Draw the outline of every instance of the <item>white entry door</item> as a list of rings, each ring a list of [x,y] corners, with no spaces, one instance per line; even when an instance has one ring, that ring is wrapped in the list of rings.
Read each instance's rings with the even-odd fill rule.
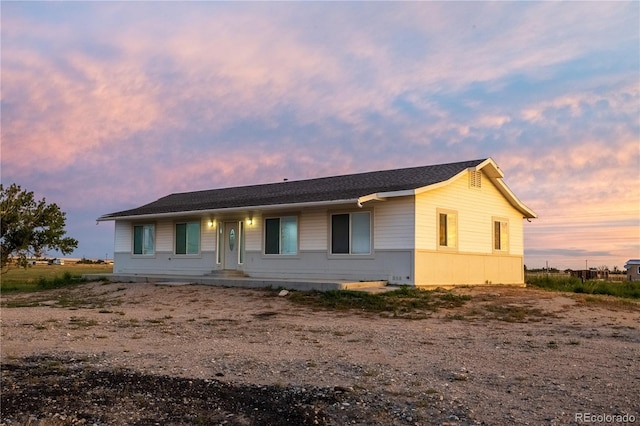
[[[224,222],[224,248],[225,252],[224,261],[224,269],[231,270],[237,270],[238,268],[239,249],[240,243],[240,237],[238,227],[238,222]]]

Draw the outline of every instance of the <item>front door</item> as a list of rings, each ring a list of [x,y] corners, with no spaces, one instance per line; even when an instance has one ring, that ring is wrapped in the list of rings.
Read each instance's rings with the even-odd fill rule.
[[[238,232],[238,222],[224,222],[224,248],[225,252],[224,261],[224,269],[231,270],[237,270],[238,268],[239,238],[240,236]]]

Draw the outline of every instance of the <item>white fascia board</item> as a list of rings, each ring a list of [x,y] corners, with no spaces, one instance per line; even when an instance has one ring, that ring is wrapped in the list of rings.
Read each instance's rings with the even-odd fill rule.
[[[492,158],[487,158],[487,159],[475,167],[474,170],[478,171],[482,170],[511,204],[523,214],[525,218],[536,218],[537,216],[534,212],[522,203],[506,184],[503,180],[504,174]]]
[[[122,220],[130,220],[149,219],[182,216],[210,216],[218,214],[222,214],[242,212],[249,212],[273,210],[282,210],[296,208],[304,208],[343,204],[357,204],[359,199],[347,199],[343,200],[337,200],[318,202],[292,203],[257,206],[248,206],[217,209],[211,209],[187,211],[182,211],[152,214],[137,215],[110,217],[100,216],[96,222]]]
[[[478,171],[482,170],[489,177],[494,179],[499,178],[504,178],[504,174],[492,158],[487,158],[486,160],[474,167],[469,169],[473,171]]]
[[[494,183],[498,189],[513,206],[523,213],[525,218],[537,218],[537,214],[530,209],[522,203],[504,182],[500,177],[496,179],[491,179]]]

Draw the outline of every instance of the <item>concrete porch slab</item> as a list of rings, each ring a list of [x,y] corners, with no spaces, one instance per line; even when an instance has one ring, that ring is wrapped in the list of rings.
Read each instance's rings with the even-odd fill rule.
[[[319,291],[342,290],[358,290],[367,291],[374,289],[383,289],[386,285],[386,281],[365,281],[361,282],[330,280],[304,279],[283,279],[235,276],[199,276],[177,275],[145,274],[87,274],[82,277],[91,280],[98,280],[105,279],[112,282],[135,283],[153,283],[161,285],[180,285],[197,284],[227,287],[252,288],[282,288],[290,290],[307,291],[315,290]]]

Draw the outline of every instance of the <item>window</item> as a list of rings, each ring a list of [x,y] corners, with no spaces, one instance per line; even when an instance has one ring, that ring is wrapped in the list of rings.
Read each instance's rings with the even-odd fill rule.
[[[175,226],[175,253],[178,254],[191,255],[199,253],[200,245],[200,222],[190,222],[188,223],[177,223]]]
[[[438,214],[438,245],[442,248],[457,248],[457,213],[448,211],[444,212],[440,211]]]
[[[331,217],[331,254],[371,254],[371,212],[358,212],[356,213],[334,214]]]
[[[134,233],[133,244],[133,255],[155,255],[155,225],[151,224],[146,224],[144,225],[134,225],[133,229]]]
[[[222,256],[224,240],[223,229],[223,223],[219,221],[218,226],[217,248],[217,263],[220,264],[222,263]]]
[[[245,240],[244,223],[245,222],[241,221],[238,223],[239,235],[239,256],[238,260],[239,264],[244,264]]]
[[[293,255],[298,253],[298,225],[296,216],[286,216],[288,217],[270,218],[265,219],[265,254],[272,254]]]
[[[505,220],[494,220],[493,225],[494,223],[494,239],[493,237],[494,245],[494,250],[499,251],[508,251],[508,222]]]

